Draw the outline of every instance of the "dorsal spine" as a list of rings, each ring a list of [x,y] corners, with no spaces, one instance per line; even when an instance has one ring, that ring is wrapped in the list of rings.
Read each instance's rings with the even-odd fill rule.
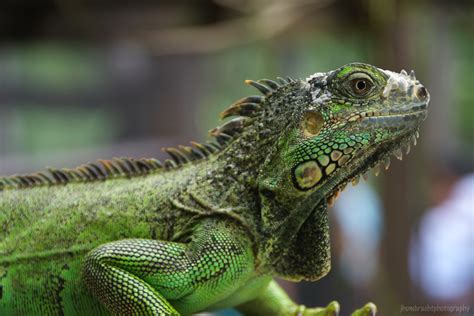
[[[247,84],[252,85],[265,96],[255,95],[240,99],[232,104],[220,115],[222,119],[233,116],[237,117],[211,130],[210,135],[215,137],[215,141],[209,141],[205,143],[191,142],[191,146],[179,146],[179,148],[162,148],[172,157],[162,162],[153,158],[114,158],[110,160],[99,160],[94,163],[89,163],[70,169],[63,169],[47,168],[47,170],[25,175],[14,175],[6,177],[0,177],[0,190],[28,188],[40,186],[62,185],[73,182],[103,181],[112,178],[123,177],[127,178],[145,175],[163,170],[175,169],[183,165],[204,159],[222,150],[252,122],[251,118],[259,114],[266,99],[283,86],[296,81],[289,77],[285,78],[277,77],[277,81],[266,79],[256,80],[244,80]]]

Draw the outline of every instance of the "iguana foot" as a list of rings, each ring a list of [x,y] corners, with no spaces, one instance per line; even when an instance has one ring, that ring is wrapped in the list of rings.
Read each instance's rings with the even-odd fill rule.
[[[362,308],[358,309],[351,314],[351,316],[375,316],[377,312],[377,308],[375,304],[371,302],[370,302],[365,305]]]
[[[298,308],[298,312],[295,314],[298,316],[337,316],[339,315],[340,307],[338,302],[334,301],[331,301],[326,307],[306,308],[305,306],[301,306]]]
[[[307,308],[303,305],[299,306],[295,315],[300,316],[339,316],[340,307],[339,303],[335,301],[331,301],[326,307]],[[377,308],[375,304],[371,302],[369,302],[361,308],[353,312],[350,316],[375,316],[377,312]]]

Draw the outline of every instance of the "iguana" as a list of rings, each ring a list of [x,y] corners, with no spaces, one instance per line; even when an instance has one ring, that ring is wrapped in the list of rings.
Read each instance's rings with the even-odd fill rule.
[[[263,93],[238,100],[220,114],[222,118],[235,117],[210,131],[214,141],[164,149],[171,156],[168,160],[120,158],[89,163],[73,169],[53,169],[28,175],[0,177],[0,315],[185,315],[233,306],[245,315],[336,315],[340,310],[336,301],[323,308],[310,308],[294,303],[276,283],[274,277],[295,281],[305,280],[316,281],[330,271],[330,250],[327,208],[350,181],[356,185],[360,176],[370,169],[387,168],[392,154],[400,158],[402,149],[416,139],[419,125],[427,115],[428,93],[412,73],[396,73],[360,63],[352,63],[326,73],[317,73],[304,80],[284,78],[245,81]],[[375,313],[375,305],[369,303],[353,315],[371,315]]]

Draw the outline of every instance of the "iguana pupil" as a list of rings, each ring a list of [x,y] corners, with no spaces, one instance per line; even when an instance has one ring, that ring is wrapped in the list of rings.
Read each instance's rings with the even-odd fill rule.
[[[365,81],[367,80],[361,79],[356,79],[355,82],[354,86],[355,88],[355,92],[361,94],[365,93],[368,89],[369,83]]]

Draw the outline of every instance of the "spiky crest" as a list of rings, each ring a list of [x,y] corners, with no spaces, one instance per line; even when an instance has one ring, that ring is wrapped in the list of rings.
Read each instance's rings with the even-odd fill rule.
[[[260,91],[265,96],[254,95],[243,98],[236,101],[220,114],[221,119],[236,116],[236,117],[209,131],[210,136],[214,136],[215,140],[206,143],[190,142],[191,146],[180,146],[176,148],[169,147],[163,149],[171,158],[162,162],[153,158],[114,158],[110,160],[99,160],[94,163],[89,163],[70,169],[63,169],[47,168],[47,171],[41,171],[25,175],[14,175],[6,177],[0,177],[0,190],[28,188],[40,186],[62,185],[73,182],[103,181],[107,179],[123,177],[127,178],[146,175],[164,170],[174,169],[186,164],[204,159],[226,147],[234,138],[240,134],[251,121],[251,118],[259,113],[266,99],[281,87],[296,81],[289,77],[283,78],[277,77],[278,82],[268,79],[254,80],[245,80],[245,83],[251,85]]]

